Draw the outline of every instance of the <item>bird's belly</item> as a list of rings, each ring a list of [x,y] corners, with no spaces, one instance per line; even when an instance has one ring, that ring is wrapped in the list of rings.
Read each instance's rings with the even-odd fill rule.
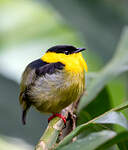
[[[32,97],[31,99],[33,103],[33,104],[40,112],[53,113],[59,112],[64,108],[76,100],[78,100],[82,94],[84,90],[84,74],[83,72],[78,74],[69,74],[62,72],[60,72],[53,75],[48,75],[48,74],[44,77],[40,77],[35,83],[35,85],[30,89],[32,89],[31,92]]]

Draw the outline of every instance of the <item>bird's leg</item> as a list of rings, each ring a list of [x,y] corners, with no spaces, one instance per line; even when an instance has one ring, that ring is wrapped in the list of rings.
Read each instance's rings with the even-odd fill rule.
[[[71,114],[69,114],[70,116],[70,120],[72,125],[72,129],[73,131],[76,127],[76,114],[71,113],[73,112],[68,112]]]
[[[54,114],[50,117],[48,119],[48,124],[53,118],[58,117],[62,119],[65,125],[66,125],[66,119],[62,114],[56,113]]]

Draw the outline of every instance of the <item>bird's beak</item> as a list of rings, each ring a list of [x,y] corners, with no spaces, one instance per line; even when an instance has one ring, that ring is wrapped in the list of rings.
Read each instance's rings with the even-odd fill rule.
[[[77,48],[77,50],[73,53],[78,53],[87,49],[83,48]]]

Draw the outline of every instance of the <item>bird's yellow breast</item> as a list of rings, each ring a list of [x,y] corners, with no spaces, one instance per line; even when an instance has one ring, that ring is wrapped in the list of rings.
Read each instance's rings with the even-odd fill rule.
[[[68,71],[72,72],[73,73],[79,73],[84,71],[84,69],[87,73],[88,67],[87,69],[87,65],[81,53],[76,53],[67,55],[60,53],[50,52],[48,52],[44,54],[41,59],[44,61],[48,63],[53,63],[60,62],[65,65],[65,69]]]

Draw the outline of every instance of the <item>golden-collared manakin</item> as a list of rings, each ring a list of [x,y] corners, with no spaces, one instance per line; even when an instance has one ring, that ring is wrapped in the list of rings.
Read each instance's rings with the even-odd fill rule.
[[[25,124],[25,120],[26,114],[30,106],[34,106],[38,111],[45,113],[51,113],[55,114],[58,113],[73,102],[78,100],[80,98],[84,91],[85,87],[85,75],[87,71],[87,65],[83,57],[82,56],[81,51],[85,50],[85,48],[77,48],[73,46],[67,45],[58,45],[48,49],[44,55],[41,58],[34,61],[29,64],[28,65],[23,73],[20,85],[20,94],[19,99],[23,109],[22,120],[24,125]]]

